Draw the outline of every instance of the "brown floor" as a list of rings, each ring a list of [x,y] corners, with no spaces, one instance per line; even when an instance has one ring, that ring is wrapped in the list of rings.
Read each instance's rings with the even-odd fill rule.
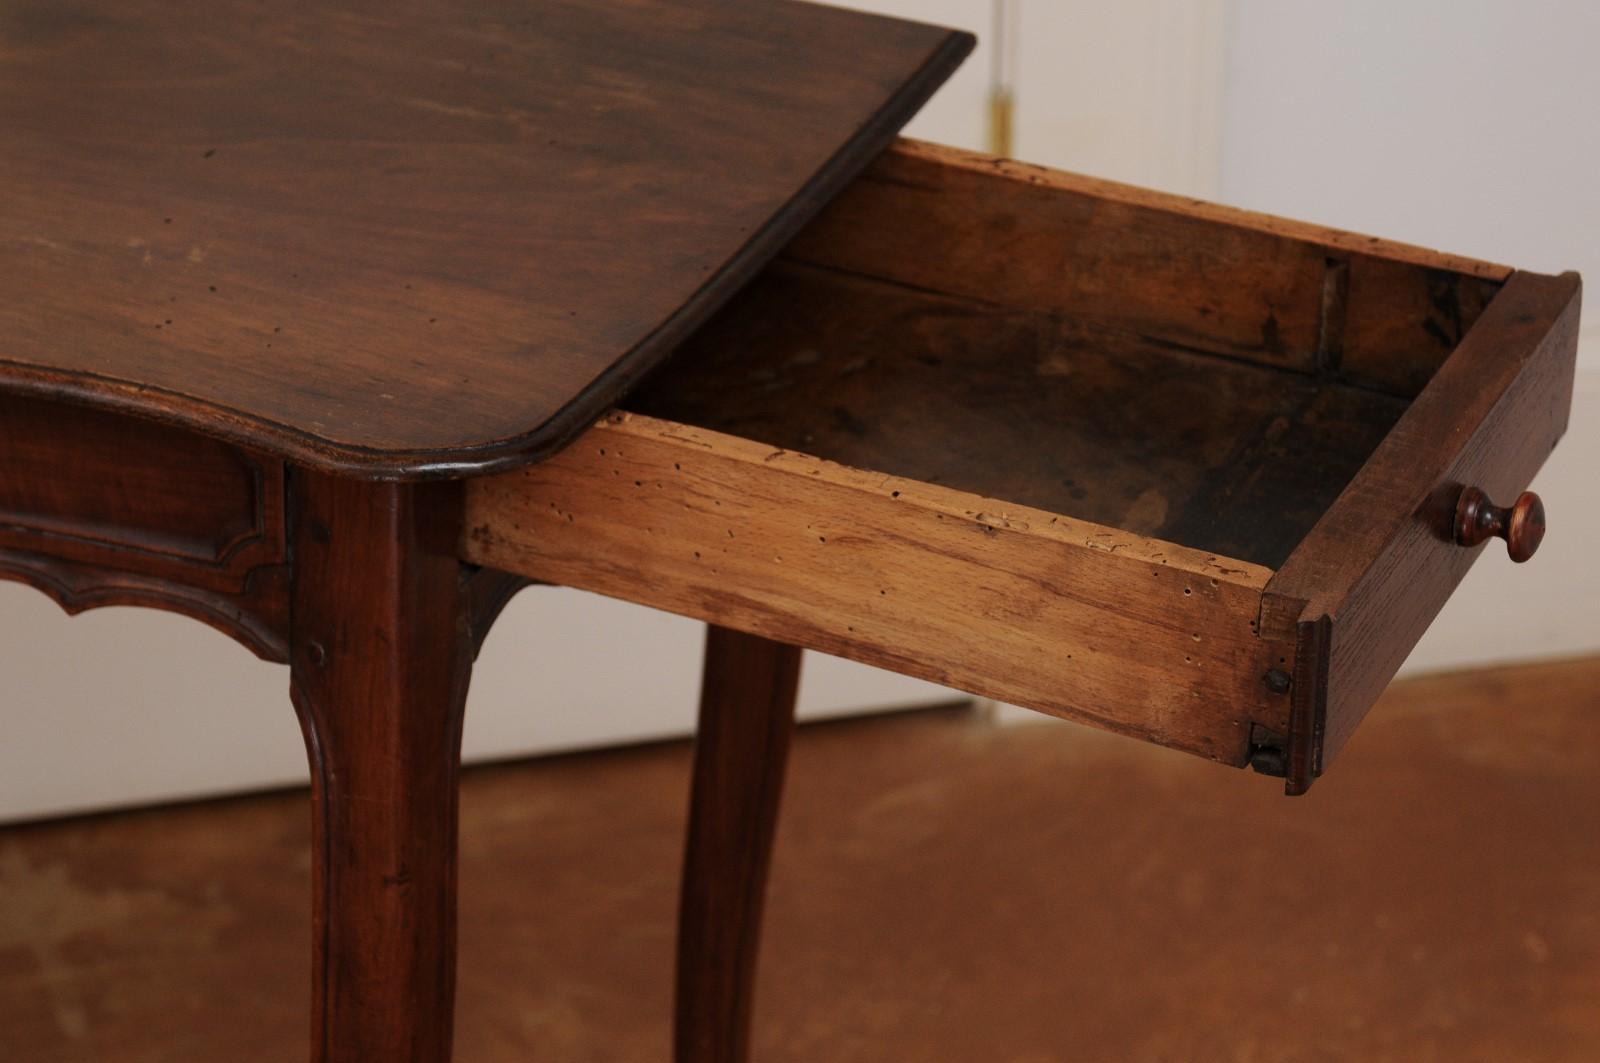
[[[1411,681],[1394,688],[1330,775],[1304,800],[1279,797],[1272,781],[1065,725],[995,728],[961,711],[810,727],[798,741],[776,864],[756,1035],[758,1061],[1044,1063],[1055,1061],[1551,1061],[1600,1061],[1600,660]],[[0,1061],[273,1061],[303,1059],[308,870],[303,793],[46,824],[0,832]],[[458,1060],[666,1061],[672,914],[688,750],[674,746],[554,759],[472,772],[464,796],[462,956]]]

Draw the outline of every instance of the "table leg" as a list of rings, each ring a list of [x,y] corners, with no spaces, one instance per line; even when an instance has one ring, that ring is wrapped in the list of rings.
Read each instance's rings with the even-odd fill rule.
[[[296,470],[293,480],[294,575],[291,614],[291,689],[312,764],[314,823],[312,1063],[446,1063],[451,1053],[455,971],[457,792],[461,721],[473,653],[463,572],[454,555],[461,511],[459,485],[358,482]]]
[[[762,906],[793,722],[801,649],[712,625],[708,629],[679,922],[674,1043],[676,1063],[742,1063],[747,1057]]]

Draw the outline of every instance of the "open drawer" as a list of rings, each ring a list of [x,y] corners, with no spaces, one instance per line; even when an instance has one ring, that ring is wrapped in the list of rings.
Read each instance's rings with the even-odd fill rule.
[[[1277,775],[1298,793],[1326,768],[1481,550],[1456,542],[1457,500],[1469,486],[1504,504],[1524,489],[1564,429],[1569,408],[1579,300],[1577,276],[1543,276],[931,146],[900,142],[616,411],[545,463],[470,483],[465,555],[471,561],[662,608],[858,660]]]

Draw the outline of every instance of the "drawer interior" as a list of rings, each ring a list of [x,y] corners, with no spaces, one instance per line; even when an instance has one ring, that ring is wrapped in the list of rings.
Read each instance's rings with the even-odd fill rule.
[[[1273,568],[1280,566],[1386,435],[1495,292],[1504,273],[1496,267],[1385,244],[1378,255],[1358,238],[1315,230],[1285,233],[1280,222],[1056,173],[1043,182],[1029,168],[943,156],[943,149],[903,144],[853,187],[624,404],[631,411],[703,427],[853,466],[967,491]]]
[[[1054,512],[1270,567],[1280,565],[1404,411],[1405,399],[1339,382],[1195,352],[1143,336],[1108,331],[1065,315],[988,304],[804,264],[781,263],[771,269],[676,357],[673,368],[632,400],[629,408],[837,461]]]
[[[1521,491],[1564,427],[1575,347],[1578,283],[945,149],[902,141],[835,200],[772,263],[610,414],[546,462],[469,483],[462,556],[475,564],[623,598],[1275,774],[1302,793],[1369,707],[1475,556],[1447,534],[1455,490],[1468,481],[1506,499]]]

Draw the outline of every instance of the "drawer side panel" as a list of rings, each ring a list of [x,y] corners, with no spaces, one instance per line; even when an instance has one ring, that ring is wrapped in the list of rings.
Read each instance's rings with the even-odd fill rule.
[[[466,560],[544,581],[587,589],[864,662],[1239,765],[1246,762],[1252,722],[1280,734],[1287,728],[1288,698],[1270,695],[1261,677],[1292,649],[1257,638],[1254,629],[1268,570],[1114,530],[922,483],[844,467],[810,456],[653,418],[618,413],[543,464],[469,484]]]
[[[790,258],[1003,306],[1045,311],[1182,349],[1340,379],[1402,397],[1414,396],[1464,335],[1510,271],[1504,267],[954,149],[902,140],[827,208],[784,253]]]

